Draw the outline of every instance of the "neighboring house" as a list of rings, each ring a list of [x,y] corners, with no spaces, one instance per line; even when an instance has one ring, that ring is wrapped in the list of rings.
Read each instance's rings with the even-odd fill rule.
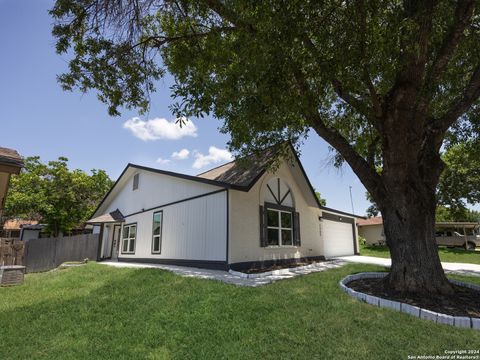
[[[480,243],[480,240],[478,234],[479,228],[479,224],[474,222],[436,222],[435,226],[436,232],[436,240],[438,245],[462,245],[466,240],[477,243],[477,247]],[[374,217],[366,219],[360,219],[357,221],[358,235],[366,239],[366,245],[386,245],[386,240],[384,230],[382,217]],[[464,237],[462,241],[461,237]]]
[[[383,221],[382,217],[372,217],[367,219],[359,219],[357,222],[358,232],[359,236],[365,238],[367,245],[384,245],[386,242],[386,240],[384,232]]]
[[[112,188],[99,205],[89,223],[96,225],[94,232],[100,233],[99,259],[109,258],[120,261],[159,263],[221,269],[241,269],[309,259],[317,259],[358,253],[358,247],[355,215],[321,206],[297,156],[293,156],[293,162],[283,162],[274,173],[267,172],[266,159],[273,154],[266,153],[262,160],[253,160],[247,169],[234,161],[198,175],[193,176],[128,164]]]
[[[8,190],[10,178],[12,174],[19,174],[21,169],[23,166],[23,161],[21,157],[17,151],[11,149],[0,147],[0,221],[3,214],[3,210],[5,203],[6,195]]]
[[[27,241],[33,239],[37,239],[41,237],[42,230],[45,228],[45,224],[40,224],[36,223],[34,224],[26,224],[21,226],[20,236],[20,240]]]
[[[48,232],[48,226],[45,224],[39,224],[36,222],[32,224],[26,224],[21,226],[20,239],[25,241],[28,240],[42,238],[52,236]],[[66,237],[84,234],[92,234],[92,225],[86,226],[85,224],[81,224],[72,229],[69,231],[64,232],[61,236]]]
[[[20,238],[21,236],[22,229],[24,226],[33,225],[37,226],[36,225],[39,221],[31,220],[14,219],[10,219],[5,221],[2,227],[0,232],[1,236],[0,237],[13,238]]]

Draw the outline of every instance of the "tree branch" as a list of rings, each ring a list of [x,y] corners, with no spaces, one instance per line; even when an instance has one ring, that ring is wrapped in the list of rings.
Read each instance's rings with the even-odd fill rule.
[[[360,114],[366,117],[368,120],[373,121],[373,124],[377,127],[379,124],[378,120],[375,116],[370,107],[366,106],[364,102],[358,99],[353,95],[345,90],[341,82],[338,78],[334,78],[330,81],[333,87],[333,88],[336,93],[343,101],[349,105]],[[304,33],[302,41],[307,48],[309,49],[313,56],[317,57],[318,51],[315,45],[309,37]],[[376,93],[374,88],[371,90]]]
[[[372,101],[373,108],[375,112],[377,127],[379,127],[380,123],[380,119],[382,118],[383,114],[383,109],[380,97],[377,92],[371,79],[367,65],[364,65],[363,74],[363,81],[367,87],[368,90]]]
[[[316,98],[311,92],[303,73],[297,69],[293,69],[293,74],[298,89],[303,98],[307,101],[306,112],[306,118],[317,133],[321,137],[339,152],[358,176],[367,189],[372,193],[378,194],[382,189],[380,176],[373,167],[371,167],[363,157],[359,155],[348,141],[334,128],[327,126],[318,112],[316,104]]]
[[[432,65],[427,78],[426,84],[430,85],[442,74],[449,62],[453,53],[464,36],[464,31],[469,24],[474,12],[475,4],[475,0],[461,1],[457,2],[457,6],[455,12],[453,25],[449,33],[445,37],[438,53]]]
[[[231,32],[236,30],[238,28],[232,27],[217,27],[219,28],[214,28],[207,32],[201,33],[195,33],[187,34],[176,36],[169,37],[165,36],[150,36],[145,38],[136,44],[131,47],[134,48],[139,46],[146,45],[151,42],[153,42],[155,47],[160,47],[165,44],[173,42],[182,41],[186,41],[204,37],[214,34],[219,34],[225,32]]]
[[[359,12],[358,10],[359,18],[360,34],[361,38],[360,45],[360,50],[362,61],[362,79],[364,83],[367,87],[370,96],[377,121],[383,116],[383,110],[380,99],[377,92],[371,79],[366,53],[367,53],[367,42],[366,38],[367,30],[367,14],[364,1],[362,0],[359,3]]]
[[[370,108],[366,107],[363,101],[358,99],[343,88],[343,84],[336,78],[330,80],[333,88],[339,97],[362,115],[369,119],[371,119],[372,114]]]
[[[437,121],[439,126],[442,131],[447,131],[450,126],[473,105],[473,103],[479,99],[480,95],[480,65],[477,65],[473,72],[468,84],[467,85],[464,92],[461,96],[443,116]]]
[[[367,148],[367,153],[366,160],[370,167],[375,168],[375,158],[377,147],[380,141],[380,137],[379,135],[375,135],[371,141]]]
[[[418,28],[415,32],[408,33],[408,37],[401,37],[400,47],[402,51],[402,55],[400,59],[403,63],[394,83],[385,96],[385,102],[395,103],[401,98],[412,105],[420,103],[421,107],[425,110],[426,106],[422,102],[422,98],[418,97],[419,92],[425,83],[426,73],[425,68],[428,58],[428,53],[432,28],[432,14],[435,8],[436,0],[419,1],[411,0],[404,0],[405,16],[409,19],[417,24]]]
[[[239,15],[233,12],[229,7],[225,6],[223,2],[219,0],[203,0],[203,3],[209,8],[216,13],[222,18],[228,21],[232,24],[239,28],[245,30],[250,33],[254,33],[255,31],[253,25],[241,19]]]

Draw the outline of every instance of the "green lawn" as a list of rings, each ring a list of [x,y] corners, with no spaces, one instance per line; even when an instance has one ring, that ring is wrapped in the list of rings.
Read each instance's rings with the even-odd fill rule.
[[[465,263],[480,264],[480,251],[469,251],[459,248],[453,248],[439,247],[439,253],[441,261],[446,262],[454,262]],[[372,256],[386,258],[390,258],[389,248],[385,246],[371,245],[360,245],[360,255],[367,256]]]
[[[374,266],[355,264],[336,269],[286,280],[258,288],[237,287],[214,281],[180,277],[171,273],[154,269],[121,269],[91,263],[87,265],[48,273],[27,275],[25,285],[0,289],[0,359],[263,359],[407,359],[407,355],[428,355],[443,354],[444,350],[477,349],[480,342],[480,331],[438,325],[389,310],[377,308],[350,298],[339,289],[338,281],[347,274],[382,269]],[[480,284],[480,278],[456,277]]]

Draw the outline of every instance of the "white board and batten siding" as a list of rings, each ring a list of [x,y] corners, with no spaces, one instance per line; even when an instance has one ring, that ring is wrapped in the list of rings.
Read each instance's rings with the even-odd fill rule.
[[[112,201],[107,205],[98,210],[96,216],[119,209],[124,216],[146,209],[192,197],[222,189],[221,187],[171,176],[133,168],[130,168],[124,176],[125,180],[122,184],[118,184],[119,188],[114,195]],[[135,174],[139,175],[139,180],[138,189],[133,190],[133,179]]]
[[[135,254],[124,254],[120,252],[119,257],[129,257],[159,259],[174,259],[216,261],[226,261],[226,241],[227,231],[226,190],[217,193],[146,212],[126,217],[125,224],[137,223],[137,240]],[[162,239],[161,254],[152,254],[152,235],[153,213],[163,210]]]
[[[227,233],[227,191],[221,187],[163,174],[156,173],[134,168],[124,175],[125,179],[110,201],[97,211],[98,214],[106,213],[119,209],[125,217],[124,226],[135,222],[137,226],[137,234],[134,254],[122,253],[122,242],[120,242],[119,258],[160,259],[196,260],[213,261],[226,261]],[[153,213],[163,211],[161,254],[152,254]],[[138,181],[138,189],[133,190],[133,179],[135,174],[139,174]]]

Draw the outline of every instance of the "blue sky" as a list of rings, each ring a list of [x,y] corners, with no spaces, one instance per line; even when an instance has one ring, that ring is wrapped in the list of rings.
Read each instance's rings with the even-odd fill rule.
[[[98,101],[94,93],[63,92],[56,81],[56,75],[66,70],[67,58],[58,56],[54,49],[54,40],[51,34],[51,20],[47,12],[54,2],[50,0],[0,0],[0,30],[2,41],[0,56],[0,101],[2,112],[2,138],[0,146],[14,148],[24,156],[39,155],[45,162],[63,156],[69,158],[71,168],[90,169],[105,169],[114,180],[129,162],[190,174],[196,174],[225,162],[228,156],[225,152],[228,135],[219,134],[220,121],[210,118],[192,120],[195,128],[191,127],[180,133],[169,124],[173,119],[168,107],[171,102],[169,89],[170,77],[161,81],[152,97],[152,107],[144,117],[133,111],[124,111],[120,117],[109,117],[105,105]],[[327,206],[351,212],[349,185],[352,190],[355,213],[363,214],[369,205],[365,198],[365,188],[347,165],[340,171],[328,165],[329,154],[326,143],[313,133],[302,147],[301,159],[311,182],[327,201]],[[174,152],[180,153],[172,158]]]

